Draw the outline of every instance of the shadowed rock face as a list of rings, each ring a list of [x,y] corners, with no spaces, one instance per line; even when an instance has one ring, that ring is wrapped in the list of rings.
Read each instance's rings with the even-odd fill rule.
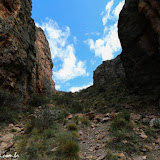
[[[23,96],[23,98],[27,100],[30,94],[35,93],[40,93],[53,94],[55,90],[54,83],[52,79],[52,69],[53,65],[51,59],[51,55],[48,43],[44,34],[42,30],[35,27],[34,21],[31,17],[32,4],[30,0],[1,0],[0,3],[0,88],[7,89],[11,91],[19,94]]]
[[[94,81],[94,85],[101,85],[105,84],[110,81],[113,80],[118,79],[116,78],[124,77],[125,75],[121,60],[120,61],[120,56],[116,57],[115,59],[111,60],[103,61],[103,63],[99,66],[97,68],[94,72],[94,78],[93,76]]]
[[[123,8],[120,14],[118,25],[118,29],[120,41],[121,41],[122,49],[121,59],[125,70],[126,76],[128,81],[131,86],[138,90],[147,91],[152,91],[154,90],[160,92],[160,0],[126,0]]]

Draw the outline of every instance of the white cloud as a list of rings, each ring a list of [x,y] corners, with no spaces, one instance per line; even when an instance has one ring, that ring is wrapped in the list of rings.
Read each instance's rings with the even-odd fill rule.
[[[91,82],[89,84],[78,87],[72,87],[68,90],[70,91],[74,93],[74,92],[78,92],[83,89],[85,89],[94,84]]]
[[[37,24],[36,25],[42,28],[45,32],[47,36],[48,41],[49,41],[52,57],[53,60],[57,61],[57,60],[62,62],[61,67],[58,71],[54,71],[53,74],[55,80],[57,81],[61,81],[65,82],[79,76],[87,76],[88,74],[86,71],[86,67],[85,62],[77,60],[75,53],[74,45],[73,44],[68,42],[69,37],[71,36],[69,27],[65,27],[63,30],[59,27],[58,23],[50,19],[47,19],[46,22],[42,23],[41,25]],[[74,37],[73,38],[74,43],[76,43],[77,39],[78,38]]]
[[[89,45],[91,51],[95,52],[95,56],[101,57],[104,60],[102,61],[113,59],[114,57],[114,52],[118,52],[121,48],[120,42],[118,37],[118,33],[117,24],[119,14],[124,4],[124,0],[119,3],[115,8],[114,11],[112,8],[114,4],[114,0],[110,0],[106,6],[105,11],[102,12],[103,17],[102,20],[104,27],[104,31],[103,36],[99,39],[95,41],[93,39],[89,39],[84,42],[88,45]],[[109,22],[111,23],[108,23]]]
[[[124,0],[122,1],[121,1],[113,11],[114,16],[118,18],[119,16],[119,14],[122,9],[124,4]]]
[[[110,14],[112,7],[114,3],[114,0],[110,0],[112,1],[108,2],[105,8],[105,11],[102,12],[102,15],[105,14],[103,18],[102,19],[103,25],[105,26],[106,25],[108,20],[111,19],[111,15]]]
[[[58,90],[62,87],[60,85],[55,85],[56,90]]]

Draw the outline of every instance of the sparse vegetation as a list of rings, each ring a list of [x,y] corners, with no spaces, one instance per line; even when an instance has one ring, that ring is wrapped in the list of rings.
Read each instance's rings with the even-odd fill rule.
[[[68,130],[71,131],[77,131],[78,129],[77,125],[75,123],[71,123],[67,125]]]
[[[13,123],[19,119],[18,116],[20,112],[21,114],[22,108],[22,98],[19,96],[12,94],[8,91],[4,91],[0,90],[0,123]]]
[[[88,126],[90,123],[89,119],[87,118],[82,118],[81,121],[82,125]]]
[[[29,101],[29,105],[36,107],[41,106],[49,102],[51,100],[49,98],[44,95],[39,94],[36,94],[32,95],[31,99]]]
[[[78,160],[79,158],[79,147],[78,143],[71,133],[67,132],[69,133],[63,133],[59,135],[58,134],[57,141],[55,141],[59,144],[57,150],[57,154],[62,156],[62,159],[71,160]]]
[[[111,150],[107,150],[106,159],[109,160],[118,160],[118,157],[117,156],[113,154]]]
[[[107,142],[107,147],[112,148],[113,148],[118,151],[133,152],[135,152],[140,149],[140,141],[141,141],[139,137],[135,133],[133,129],[135,127],[136,127],[134,123],[130,119],[130,113],[124,110],[123,112],[119,113],[119,115],[113,119],[112,123],[111,124],[110,129],[112,140],[113,141]]]

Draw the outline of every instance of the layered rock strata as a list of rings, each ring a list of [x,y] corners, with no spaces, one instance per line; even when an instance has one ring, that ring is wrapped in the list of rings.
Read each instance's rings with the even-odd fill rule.
[[[41,29],[35,27],[35,24],[31,16],[32,5],[31,0],[1,0],[0,3],[0,89],[7,89],[15,93],[20,94],[23,98],[27,100],[31,94],[36,93],[44,93],[50,95],[54,93],[55,89],[54,83],[52,79],[52,70],[53,64],[51,59],[51,55],[49,45],[43,32]]]

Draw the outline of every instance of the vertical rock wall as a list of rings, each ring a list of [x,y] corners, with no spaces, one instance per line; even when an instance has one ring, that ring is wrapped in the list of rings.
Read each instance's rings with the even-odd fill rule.
[[[120,14],[118,26],[119,37],[121,42],[122,47],[122,51],[121,58],[125,71],[127,79],[130,85],[136,89],[149,92],[152,91],[156,91],[158,94],[160,90],[160,0],[126,0],[123,9]]]
[[[32,5],[31,0],[1,0],[0,3],[0,89],[7,89],[15,93],[20,94],[23,98],[27,100],[30,94],[37,93],[53,94],[55,90],[54,83],[52,79],[52,71],[53,63],[52,65],[51,55],[48,43],[42,30],[36,28],[33,20],[31,16]]]

